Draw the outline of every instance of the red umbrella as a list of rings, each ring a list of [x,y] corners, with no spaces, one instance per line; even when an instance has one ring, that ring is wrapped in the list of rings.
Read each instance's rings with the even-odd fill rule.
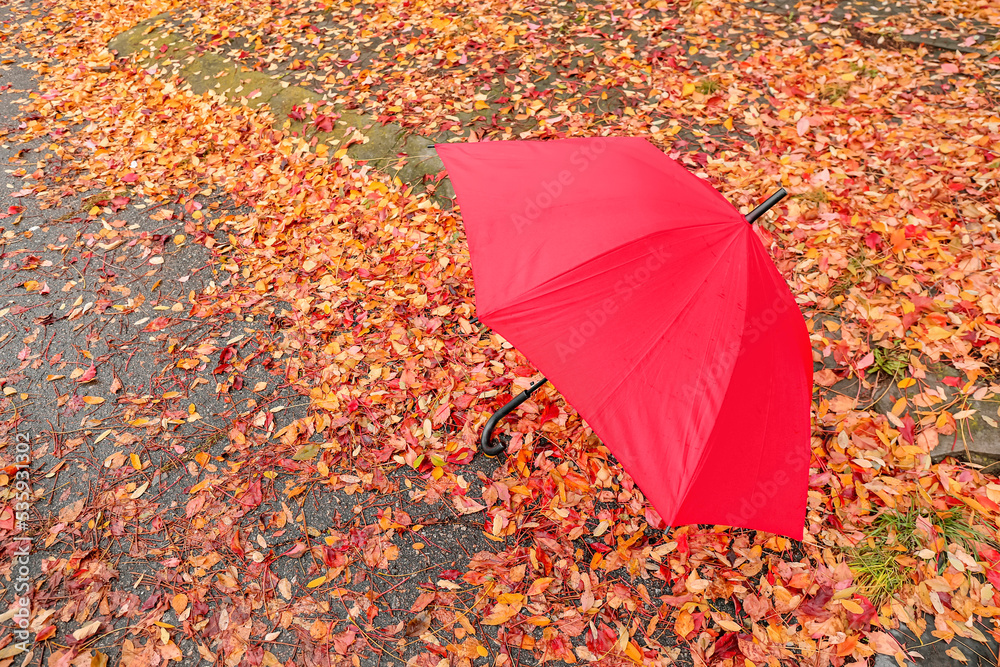
[[[802,539],[810,448],[811,348],[803,319],[787,286],[749,223],[782,197],[782,190],[746,218],[713,188],[640,138],[580,138],[549,141],[512,141],[436,145],[458,196],[472,258],[478,317],[518,348],[558,389],[612,451],[669,525],[711,523],[758,529]],[[496,421],[528,397],[523,393],[493,417],[482,440],[488,449]]]

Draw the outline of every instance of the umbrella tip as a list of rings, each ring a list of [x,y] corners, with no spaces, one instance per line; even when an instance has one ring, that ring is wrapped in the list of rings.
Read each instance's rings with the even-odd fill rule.
[[[750,212],[746,217],[747,222],[752,224],[765,213],[769,210],[787,195],[787,191],[782,187],[768,197],[769,198]]]

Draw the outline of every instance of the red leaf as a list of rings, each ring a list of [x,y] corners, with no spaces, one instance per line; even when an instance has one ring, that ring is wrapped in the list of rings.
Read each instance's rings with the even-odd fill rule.
[[[912,445],[914,442],[914,435],[915,423],[911,415],[908,412],[902,419],[904,426],[900,431],[903,438],[907,443]]]
[[[144,327],[143,331],[148,332],[153,332],[162,330],[171,324],[172,318],[161,316],[154,319]]]
[[[341,655],[346,655],[349,648],[354,642],[357,635],[357,630],[353,625],[345,631],[334,636],[333,643],[336,652]]]
[[[125,175],[121,178],[122,181],[128,183],[134,182],[138,180],[138,176],[134,173],[130,173]]]
[[[76,379],[76,383],[85,383],[93,380],[96,374],[96,367],[92,364],[80,377]]]
[[[833,589],[828,586],[822,586],[816,594],[798,607],[797,613],[808,616],[817,617],[825,617],[829,613],[826,608],[827,603],[833,598]]]
[[[241,558],[243,558],[245,552],[240,542],[240,536],[239,531],[237,528],[233,533],[229,546],[235,554]]]
[[[559,407],[555,404],[549,404],[545,409],[540,417],[539,424],[542,425],[557,418],[559,414]]]
[[[862,613],[858,614],[848,611],[847,615],[849,623],[849,627],[853,630],[863,630],[869,625],[876,612],[876,610],[869,600],[863,596],[858,596],[857,601],[863,609]]]
[[[10,205],[5,213],[0,212],[0,219],[2,219],[14,215],[23,211],[24,207],[20,206]]]
[[[249,487],[246,492],[241,495],[238,500],[243,505],[251,508],[256,507],[262,503],[262,495],[260,479],[256,479]]]

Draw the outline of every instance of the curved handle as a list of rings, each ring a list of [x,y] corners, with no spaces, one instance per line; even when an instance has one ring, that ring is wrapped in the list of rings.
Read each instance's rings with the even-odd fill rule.
[[[493,414],[484,428],[480,442],[480,450],[489,457],[494,457],[505,451],[505,446],[502,442],[492,443],[493,430],[501,420],[523,403],[538,389],[546,382],[548,378],[543,378],[512,399]]]

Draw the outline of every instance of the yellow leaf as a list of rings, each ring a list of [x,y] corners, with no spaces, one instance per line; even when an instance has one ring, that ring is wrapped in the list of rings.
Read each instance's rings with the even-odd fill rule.
[[[24,281],[24,288],[28,291],[34,291],[40,289],[40,283],[34,280]]]
[[[727,631],[732,632],[738,632],[742,631],[742,627],[733,621],[727,618],[716,618],[715,621],[720,627]]]
[[[97,405],[106,401],[103,397],[89,396],[85,396],[81,398],[85,403],[93,405]]]
[[[682,94],[684,96],[688,96],[692,94],[695,90],[695,85],[691,83],[688,83],[683,85]]]
[[[315,588],[325,583],[327,578],[325,574],[322,576],[318,577],[307,583],[307,588]]]
[[[852,613],[857,614],[862,614],[864,611],[863,607],[855,601],[846,599],[840,601],[841,606]]]
[[[840,75],[841,80],[848,82],[852,82],[856,80],[856,76],[854,72],[850,72]]]
[[[181,396],[181,392],[175,391],[171,391],[164,393],[162,396],[163,399],[171,399],[176,397]]]
[[[727,118],[725,122],[723,124],[726,129],[730,131],[734,130],[733,129],[733,123],[732,118]]]
[[[940,326],[929,326],[928,331],[927,338],[931,340],[943,340],[951,337],[953,332]]]
[[[915,378],[904,378],[897,383],[897,386],[901,389],[907,388],[916,384]],[[905,405],[905,399],[899,399],[904,401]]]
[[[523,604],[524,600],[524,595],[517,593],[503,593],[497,597],[498,602],[505,604],[517,605],[519,606]]]
[[[129,455],[131,464],[134,469],[138,471],[141,471],[143,467],[140,457],[134,452]]]
[[[962,663],[966,663],[967,659],[958,647],[951,647],[944,652],[952,658]]]

